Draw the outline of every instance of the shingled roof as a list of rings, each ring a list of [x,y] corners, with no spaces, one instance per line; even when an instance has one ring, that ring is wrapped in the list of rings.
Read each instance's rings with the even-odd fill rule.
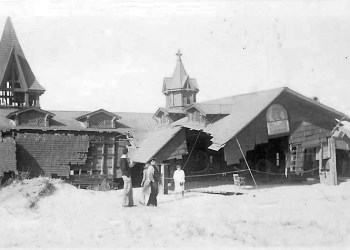
[[[280,88],[240,95],[227,97],[219,99],[204,102],[197,104],[199,106],[205,104],[202,108],[208,104],[215,105],[221,104],[231,106],[231,110],[229,114],[221,119],[214,122],[206,126],[197,124],[193,124],[189,122],[187,117],[181,119],[173,123],[172,126],[180,126],[192,129],[200,130],[212,136],[212,145],[208,148],[215,150],[222,148],[226,143],[233,138],[251,122],[264,110],[278,97],[283,93],[286,93],[290,95],[295,96],[312,105],[315,105],[341,117],[345,117],[345,120],[350,120],[350,118],[346,115],[312,99],[304,96],[286,87],[282,87]]]
[[[19,42],[12,23],[10,18],[8,16],[6,23],[1,39],[0,44],[0,83],[2,83],[7,68],[12,56],[15,58],[20,75],[22,75],[23,87],[26,90],[44,92],[45,90],[38,82],[30,67],[28,62],[23,52]]]

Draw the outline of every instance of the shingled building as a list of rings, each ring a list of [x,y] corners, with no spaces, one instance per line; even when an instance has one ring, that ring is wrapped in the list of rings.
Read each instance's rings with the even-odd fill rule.
[[[350,177],[350,162],[349,154],[350,144],[350,132],[343,128],[341,121],[350,121],[348,116],[313,99],[304,96],[286,87],[251,93],[197,103],[196,96],[199,90],[196,80],[189,77],[182,63],[181,53],[177,53],[177,64],[172,78],[165,78],[162,91],[166,97],[166,107],[160,108],[155,112],[154,117],[158,123],[159,127],[149,132],[133,155],[136,161],[146,162],[154,156],[158,161],[168,163],[172,165],[179,163],[183,165],[187,175],[208,174],[247,169],[245,158],[257,177],[267,178],[277,176],[281,179],[284,175],[322,178],[320,180],[333,184],[337,183],[337,179],[344,177]],[[171,171],[167,173],[171,176]]]
[[[339,178],[350,176],[349,166],[350,132],[342,127],[342,122],[350,120],[348,116],[313,99],[304,96],[288,88],[284,87],[202,102],[197,102],[198,86],[197,81],[189,76],[183,64],[180,51],[177,54],[177,60],[173,75],[164,79],[161,92],[165,95],[165,107],[160,107],[154,114],[113,112],[101,109],[94,111],[55,111],[43,109],[40,104],[40,97],[45,91],[36,78],[23,52],[10,19],[8,18],[0,43],[0,155],[0,176],[4,171],[15,170],[29,173],[30,176],[42,175],[65,178],[77,184],[82,183],[88,179],[98,179],[105,178],[111,181],[121,178],[118,163],[122,148],[130,144],[131,156],[138,163],[133,170],[142,174],[142,164],[155,157],[158,162],[172,165],[180,163],[185,167],[186,174],[205,174],[220,173],[235,170],[243,170],[247,168],[246,159],[255,175],[264,175],[315,176],[326,182],[335,184]]]
[[[119,159],[122,149],[128,144],[127,135],[134,132],[136,135],[154,124],[151,114],[116,113],[107,111],[102,109],[91,112],[83,111],[50,111],[42,109],[40,105],[40,97],[45,91],[36,78],[23,52],[10,18],[8,18],[0,42],[0,131],[1,135],[0,148],[0,175],[5,171],[16,170],[27,173],[32,177],[41,175],[66,178],[76,183],[87,183],[86,179],[105,178],[111,181],[120,178]]]

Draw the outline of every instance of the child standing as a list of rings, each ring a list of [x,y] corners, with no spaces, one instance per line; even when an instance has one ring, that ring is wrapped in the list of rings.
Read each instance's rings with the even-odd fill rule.
[[[175,186],[175,190],[176,196],[180,193],[182,194],[182,199],[184,196],[184,191],[185,175],[184,171],[181,169],[181,165],[177,165],[177,170],[174,172],[173,177]]]

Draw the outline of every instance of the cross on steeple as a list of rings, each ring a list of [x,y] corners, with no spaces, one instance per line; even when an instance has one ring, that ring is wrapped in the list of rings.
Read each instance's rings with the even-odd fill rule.
[[[178,56],[178,60],[181,61],[181,58],[182,54],[180,50],[180,48],[176,54]]]

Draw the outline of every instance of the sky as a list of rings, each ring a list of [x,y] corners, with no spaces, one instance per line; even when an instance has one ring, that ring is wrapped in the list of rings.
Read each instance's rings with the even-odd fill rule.
[[[70,110],[93,111],[101,108],[116,112],[155,112],[158,108],[165,105],[165,98],[161,90],[164,77],[171,77],[176,64],[176,53],[179,48],[183,54],[182,60],[187,73],[197,81],[200,90],[197,96],[197,102],[285,86],[309,97],[317,96],[322,103],[350,115],[350,14],[350,1],[215,1],[184,1],[136,0],[126,1],[104,0],[100,1],[88,0],[50,0],[0,0],[0,31],[4,28],[6,18],[10,16],[25,55],[39,82],[47,91],[41,96],[41,108],[48,110]]]

